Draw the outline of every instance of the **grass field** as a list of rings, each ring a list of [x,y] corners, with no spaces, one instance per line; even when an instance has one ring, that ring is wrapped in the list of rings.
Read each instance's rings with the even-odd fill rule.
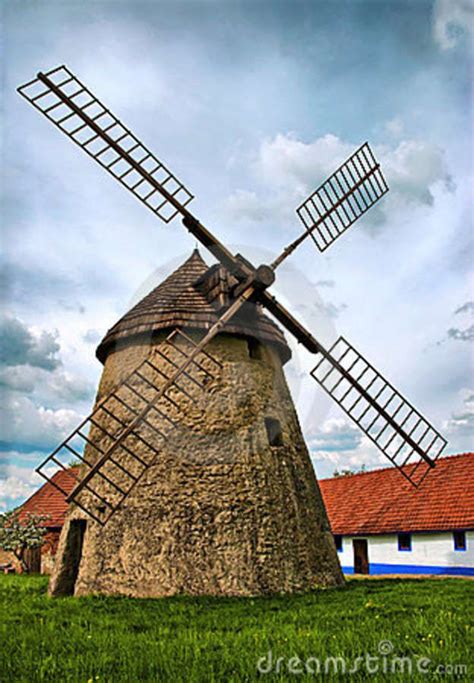
[[[343,666],[356,672],[345,676],[353,680],[474,680],[474,640],[473,635],[474,581],[459,579],[415,579],[351,580],[345,588],[315,591],[309,594],[251,599],[227,599],[179,597],[157,600],[99,597],[51,599],[46,596],[47,579],[42,576],[0,576],[0,682],[7,683],[46,681],[84,683],[136,683],[144,681],[214,681],[291,680],[322,679],[325,669],[333,681],[342,678]],[[322,675],[316,674],[319,660]]]

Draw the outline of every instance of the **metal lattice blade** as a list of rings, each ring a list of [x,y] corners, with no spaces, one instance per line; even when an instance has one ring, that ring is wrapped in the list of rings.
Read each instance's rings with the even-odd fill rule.
[[[194,197],[168,168],[127,128],[109,111],[71,71],[64,66],[60,66],[19,87],[18,92],[88,154],[128,189],[157,216],[167,223],[179,213],[183,213],[184,208]]]
[[[378,164],[368,144],[366,142],[320,186],[314,193],[309,196],[301,206],[297,208],[297,214],[319,250],[324,251],[361,216],[381,198],[389,189]]]
[[[117,510],[137,483],[160,454],[161,447],[178,425],[184,414],[193,410],[202,413],[196,402],[203,399],[203,392],[212,385],[221,366],[219,362],[208,353],[199,349],[194,341],[181,331],[175,331],[117,387],[100,402],[93,411],[78,427],[37,469],[38,473],[62,491],[69,501],[73,501],[103,526]],[[75,489],[69,494],[54,482],[52,475],[57,467],[68,470],[78,480]],[[67,462],[73,455],[88,471],[70,470]],[[186,369],[182,370],[184,362],[188,362]],[[174,377],[180,369],[179,379]]]
[[[418,487],[445,447],[447,442],[407,400],[369,363],[341,336],[329,350],[324,352],[321,359],[310,373],[313,377],[384,454],[414,486]]]

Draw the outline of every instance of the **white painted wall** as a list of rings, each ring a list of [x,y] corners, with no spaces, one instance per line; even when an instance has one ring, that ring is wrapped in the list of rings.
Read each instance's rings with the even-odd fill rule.
[[[447,567],[465,567],[474,568],[474,531],[466,531],[466,551],[458,551],[454,550],[453,532],[412,533],[412,551],[398,551],[398,534],[356,536],[343,536],[343,551],[337,553],[343,568],[354,566],[352,538],[365,538],[368,542],[368,548],[369,564],[409,565]]]

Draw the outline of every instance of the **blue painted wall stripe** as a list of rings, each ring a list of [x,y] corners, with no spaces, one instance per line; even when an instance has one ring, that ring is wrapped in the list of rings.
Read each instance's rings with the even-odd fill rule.
[[[426,574],[449,575],[461,575],[474,576],[474,567],[449,567],[422,565],[409,565],[387,564],[369,563],[369,574]],[[354,574],[354,567],[342,566],[342,569],[345,574]]]

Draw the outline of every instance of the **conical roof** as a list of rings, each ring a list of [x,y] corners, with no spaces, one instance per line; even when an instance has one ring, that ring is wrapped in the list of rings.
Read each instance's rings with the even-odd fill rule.
[[[229,291],[236,281],[221,265],[217,264],[209,268],[196,248],[190,257],[167,278],[134,306],[109,330],[97,348],[96,353],[98,359],[104,363],[109,353],[114,350],[117,344],[126,342],[139,343],[159,331],[180,328],[207,330],[218,320],[223,309],[229,302]],[[260,306],[248,302],[240,310],[226,325],[223,331],[227,333],[238,334],[254,338],[264,343],[274,345],[277,349],[284,364],[292,356],[281,329],[262,313]]]

